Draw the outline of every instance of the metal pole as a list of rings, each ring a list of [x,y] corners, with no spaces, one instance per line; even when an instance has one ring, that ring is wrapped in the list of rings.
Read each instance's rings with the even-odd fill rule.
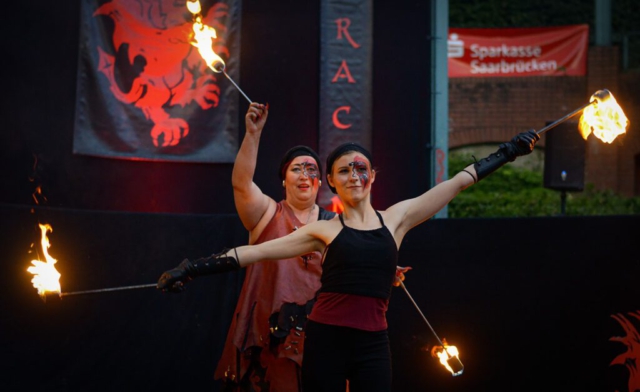
[[[248,102],[250,105],[252,102],[249,98],[240,88],[232,79],[223,69],[222,72],[227,78],[238,90],[244,97]]]
[[[58,295],[61,297],[75,295],[89,294],[106,292],[119,291],[137,289],[149,288],[154,287],[154,288],[158,285],[155,283],[151,284],[146,284],[140,285],[126,286],[111,288],[100,289],[70,292],[63,292]]]
[[[451,369],[453,377],[462,374],[463,370],[464,370],[464,366],[460,360],[457,356],[451,356],[446,349],[445,345],[441,339],[440,339],[423,313],[408,291],[406,287],[403,282],[399,280],[400,285],[403,289],[415,307],[438,341],[442,347],[444,352],[447,357],[447,363]]]
[[[406,287],[402,281],[400,281],[400,285],[403,289],[423,319],[432,332],[433,334],[440,344],[440,345],[444,347],[444,344],[441,339],[440,339],[423,313],[408,291]]]
[[[541,129],[535,132],[539,135],[543,134],[549,130],[564,122],[573,117],[579,113],[587,107],[596,102],[594,101],[593,101],[572,112],[557,120]]]

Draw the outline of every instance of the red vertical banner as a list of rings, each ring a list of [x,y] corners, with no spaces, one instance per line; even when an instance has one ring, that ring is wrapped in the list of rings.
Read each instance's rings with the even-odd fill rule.
[[[372,29],[373,9],[372,0],[321,0],[321,14],[320,97],[319,152],[322,161],[325,162],[327,156],[336,146],[349,141],[357,142],[371,150],[371,114],[372,100],[371,95],[372,73]],[[325,206],[330,205],[333,195],[324,186],[319,193],[319,204]]]
[[[450,28],[448,40],[448,74],[450,78],[467,77],[512,77],[535,76],[586,76],[588,41],[588,24],[553,27],[529,28],[498,28],[482,29]]]
[[[200,0],[200,11],[192,12],[184,1],[81,0],[81,22],[73,153],[112,158],[137,160],[233,163],[238,147],[238,92],[222,73],[217,73],[207,66],[194,42],[194,27],[205,26],[211,31],[211,49],[226,62],[226,73],[233,79],[237,78],[239,67],[240,0]]]

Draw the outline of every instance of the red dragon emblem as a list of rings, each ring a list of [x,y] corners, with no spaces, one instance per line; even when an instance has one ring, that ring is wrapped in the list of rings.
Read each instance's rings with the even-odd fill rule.
[[[640,375],[639,371],[640,349],[640,334],[631,321],[622,314],[618,314],[611,315],[622,327],[627,336],[615,336],[610,338],[609,341],[620,342],[626,346],[626,351],[618,355],[610,364],[610,366],[617,365],[623,365],[629,370],[628,392],[635,392],[640,391]],[[640,321],[640,310],[633,312],[627,312],[628,316]]]
[[[156,147],[176,146],[190,132],[186,119],[177,116],[170,108],[181,107],[194,103],[205,110],[219,105],[220,91],[215,74],[208,68],[197,50],[191,43],[193,35],[193,16],[186,7],[186,0],[115,0],[101,5],[92,16],[108,16],[114,23],[112,38],[115,54],[111,54],[99,47],[99,71],[105,75],[109,82],[111,92],[119,101],[137,107],[151,123],[150,137]],[[218,33],[213,43],[214,52],[225,60],[230,56],[224,40],[226,27],[223,22],[227,16],[228,5],[216,2],[203,17],[203,23],[214,28]]]

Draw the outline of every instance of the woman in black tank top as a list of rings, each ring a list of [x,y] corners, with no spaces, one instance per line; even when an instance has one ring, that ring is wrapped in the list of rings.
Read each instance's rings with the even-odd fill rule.
[[[384,211],[376,211],[371,204],[371,189],[376,176],[369,151],[355,143],[344,143],[328,155],[326,169],[329,188],[340,197],[345,210],[338,218],[311,223],[286,236],[256,245],[243,246],[221,252],[215,255],[193,261],[186,259],[177,267],[164,273],[159,279],[158,288],[164,291],[181,292],[188,281],[197,276],[234,270],[260,261],[284,259],[316,251],[323,253],[321,286],[307,326],[304,343],[305,349],[302,370],[303,391],[308,392],[365,392],[391,392],[391,360],[385,318],[389,295],[395,278],[398,250],[406,233],[415,226],[431,218],[460,192],[480,180],[506,163],[531,152],[540,137],[533,129],[519,134],[509,142],[501,144],[498,151],[481,160],[470,165],[450,179],[442,182],[421,195],[395,204]]]

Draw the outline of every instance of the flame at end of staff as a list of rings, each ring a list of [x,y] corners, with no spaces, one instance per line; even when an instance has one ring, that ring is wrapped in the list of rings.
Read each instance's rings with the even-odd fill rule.
[[[45,299],[47,294],[54,293],[61,294],[61,287],[59,282],[60,274],[55,267],[57,260],[50,256],[48,252],[50,245],[50,243],[46,233],[52,231],[52,227],[48,224],[39,224],[41,232],[41,243],[46,262],[38,260],[32,260],[31,262],[33,265],[26,270],[33,274],[32,282],[34,286],[43,300]]]
[[[201,6],[198,0],[193,1],[188,0],[186,4],[189,11],[194,15],[193,28],[194,36],[191,44],[197,48],[204,61],[211,70],[217,73],[223,72],[226,66],[224,60],[213,51],[212,41],[218,37],[215,29],[203,23],[201,13]]]
[[[582,135],[585,140],[592,133],[599,139],[606,143],[612,143],[617,136],[626,132],[629,122],[623,111],[609,90],[604,89],[598,91],[592,95],[590,101],[592,103],[583,110],[579,123],[579,128]]]
[[[459,358],[459,353],[457,347],[448,345],[443,340],[444,346],[434,346],[431,352],[432,356],[439,358],[440,363],[454,376],[457,376],[463,373],[464,367],[462,363]]]

